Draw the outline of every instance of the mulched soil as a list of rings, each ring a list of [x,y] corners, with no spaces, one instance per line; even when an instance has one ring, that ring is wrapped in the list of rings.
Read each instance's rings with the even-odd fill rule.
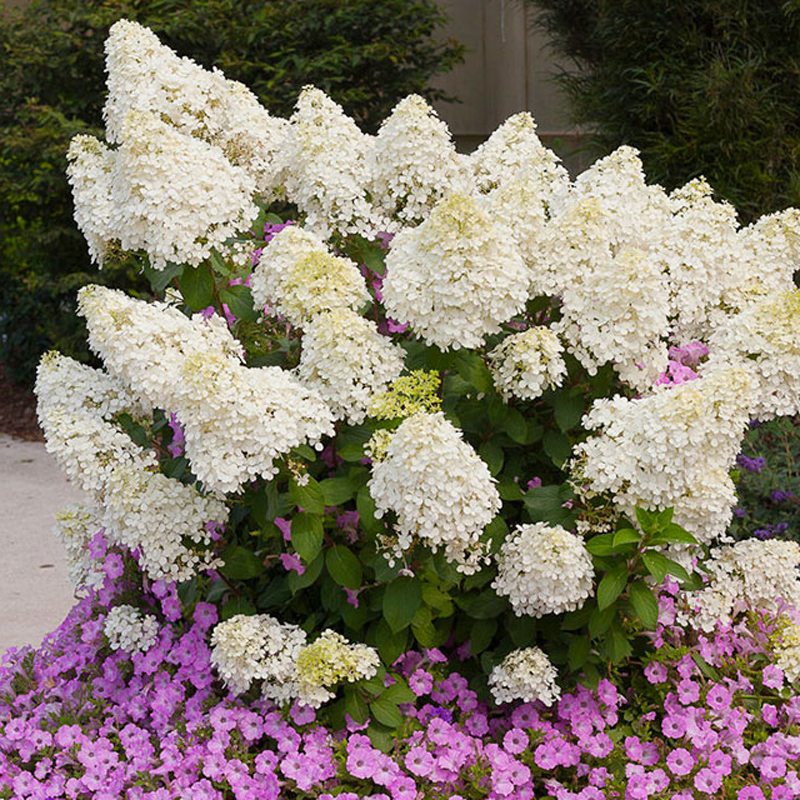
[[[3,365],[0,361],[0,432],[21,439],[31,441],[43,441],[43,436],[38,424],[36,416],[36,401],[33,392],[26,388],[11,383],[5,376]]]

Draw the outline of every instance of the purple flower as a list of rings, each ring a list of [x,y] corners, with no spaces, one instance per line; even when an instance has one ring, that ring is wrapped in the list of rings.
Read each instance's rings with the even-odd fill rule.
[[[644,670],[645,677],[652,684],[657,684],[665,682],[667,680],[668,674],[666,667],[661,663],[653,661],[653,662],[648,663]]]
[[[701,768],[694,777],[693,785],[698,790],[705,793],[712,794],[718,791],[722,784],[722,776],[711,769],[707,768]]]
[[[528,734],[519,728],[513,728],[506,732],[503,741],[503,746],[506,751],[512,754],[520,754],[526,750],[530,742]]]
[[[408,679],[409,688],[419,697],[429,694],[433,685],[433,678],[430,673],[422,669],[417,669]]]
[[[413,747],[406,755],[404,762],[408,770],[417,776],[424,777],[430,775],[434,762],[434,758],[428,750],[423,747]]]
[[[305,572],[306,568],[302,563],[302,561],[299,555],[292,553],[280,553],[280,560],[285,570],[289,571],[293,570],[297,572],[298,575],[302,575]]]
[[[737,457],[737,464],[748,472],[761,473],[766,464],[766,459],[763,457],[750,458],[740,453]]]
[[[775,689],[781,689],[783,686],[785,678],[784,672],[777,666],[772,664],[765,667],[762,672],[762,681],[765,686]]]
[[[737,796],[737,800],[766,800],[765,796],[759,786],[749,786],[740,789]]]
[[[678,700],[684,705],[691,705],[699,700],[699,688],[698,684],[688,678],[685,678],[677,684]]]
[[[669,753],[666,760],[669,770],[674,774],[680,776],[684,776],[689,774],[695,766],[695,761],[690,752],[684,748],[677,748]]]
[[[762,779],[769,781],[782,777],[786,774],[787,767],[785,758],[778,756],[765,756],[762,760],[759,766]]]
[[[709,707],[718,712],[730,707],[732,696],[730,692],[721,684],[715,684],[708,692],[706,696],[706,702]]]

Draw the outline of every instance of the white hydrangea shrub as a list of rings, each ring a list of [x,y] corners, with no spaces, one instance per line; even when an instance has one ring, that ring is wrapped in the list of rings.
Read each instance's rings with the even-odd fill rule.
[[[173,287],[168,302],[146,302],[100,286],[83,289],[78,303],[106,372],[49,354],[38,374],[39,416],[51,453],[94,506],[62,513],[58,523],[76,579],[91,587],[100,575],[82,551],[96,526],[112,544],[133,549],[148,580],[180,581],[220,567],[224,546],[252,542],[267,576],[311,569],[291,535],[262,538],[240,512],[267,490],[326,520],[319,559],[332,543],[362,554],[359,525],[338,522],[338,511],[375,513],[374,543],[399,575],[425,583],[431,575],[410,554],[421,543],[466,575],[489,570],[484,589],[508,598],[513,612],[537,617],[580,608],[594,592],[593,564],[580,535],[549,523],[487,526],[523,495],[540,450],[549,470],[555,456],[535,433],[540,413],[562,426],[557,407],[602,369],[610,389],[570,433],[578,531],[588,539],[637,507],[674,510],[674,520],[707,546],[723,539],[737,494],[730,475],[748,418],[794,414],[800,407],[797,293],[791,278],[800,260],[800,212],[791,208],[741,228],[731,205],[715,201],[709,185],[699,178],[669,194],[646,182],[637,151],[623,146],[571,181],[555,155],[541,145],[531,115],[515,114],[469,157],[457,154],[446,126],[419,96],[402,100],[374,137],[366,135],[325,93],[307,86],[290,121],[272,118],[245,87],[174,53],[136,22],[115,23],[108,41],[107,142],[81,136],[70,145],[69,170],[78,223],[98,264],[116,250],[142,250],[156,270],[198,264],[214,278],[215,306],[189,317]],[[319,706],[332,698],[338,685],[372,677],[380,664],[375,650],[331,630],[306,632],[263,613],[217,624],[212,639],[216,672],[235,694],[258,684],[266,700]],[[711,584],[688,599],[702,628],[730,618],[742,597],[769,605],[777,596],[798,603],[791,574],[798,555],[775,543],[774,551],[751,545],[713,551]],[[541,649],[512,652],[489,676],[496,702],[557,700],[556,672]],[[399,376],[444,363],[421,412],[380,414],[377,399]],[[170,416],[190,471],[182,480],[168,477],[163,443],[142,447],[126,432],[123,417],[153,434]],[[113,647],[145,650],[158,628],[132,608],[115,611],[106,633]],[[276,332],[285,366],[255,366],[244,331],[250,322]],[[670,348],[696,342],[709,356],[671,381]],[[274,197],[298,207],[293,224],[259,238]],[[788,672],[797,664],[796,634],[787,629],[778,657]],[[367,576],[362,587],[346,589],[350,605],[376,600]],[[598,497],[610,508],[608,520],[579,515]],[[685,547],[665,551],[688,568],[698,550]],[[221,305],[237,284],[249,307]],[[342,485],[351,483],[358,496],[332,506]]]

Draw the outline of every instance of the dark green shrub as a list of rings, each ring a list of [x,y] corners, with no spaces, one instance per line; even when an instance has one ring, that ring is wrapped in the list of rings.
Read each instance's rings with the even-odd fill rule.
[[[624,143],[640,148],[647,178],[671,189],[702,173],[720,195],[738,208],[744,221],[800,202],[800,3],[774,0],[688,0],[678,3],[664,0],[526,0],[552,38],[556,51],[579,64],[580,70],[559,77],[569,95],[575,119],[596,129],[596,144],[605,153]]]
[[[272,0],[36,0],[23,11],[0,18],[0,307],[0,358],[15,379],[30,383],[39,354],[51,346],[82,360],[88,359],[83,328],[74,320],[75,290],[89,279],[135,290],[145,288],[130,262],[107,266],[99,276],[89,262],[85,243],[73,222],[71,196],[65,176],[67,145],[76,132],[95,133],[104,100],[103,44],[110,25],[120,18],[132,18],[149,27],[170,47],[208,67],[216,64],[230,77],[246,83],[274,114],[288,116],[301,86],[312,82],[332,96],[367,129],[372,131],[400,98],[415,91],[435,100],[442,92],[425,88],[432,75],[448,70],[462,58],[461,45],[433,40],[433,34],[445,18],[433,0]]]

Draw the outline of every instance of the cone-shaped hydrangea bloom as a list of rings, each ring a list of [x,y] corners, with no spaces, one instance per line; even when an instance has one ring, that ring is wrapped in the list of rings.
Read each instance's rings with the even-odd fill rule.
[[[235,694],[241,694],[249,689],[253,681],[263,681],[262,690],[265,696],[278,702],[285,702],[294,696],[294,678],[298,654],[306,642],[306,633],[296,625],[282,623],[268,615],[246,615],[238,614],[216,625],[212,632],[211,640],[212,648],[211,661],[228,688]]]
[[[305,646],[298,653],[294,680],[297,688],[297,699],[303,705],[316,708],[334,697],[329,688],[343,682],[352,682],[370,678],[376,674],[380,661],[377,651],[373,648],[363,644],[350,644],[344,636],[331,630],[325,630],[313,643]]]
[[[569,176],[556,154],[542,145],[536,133],[536,124],[529,112],[521,112],[510,117],[493,132],[488,139],[471,154],[470,161],[480,190],[486,192],[517,181],[524,175],[526,182],[541,198],[542,205],[547,208],[551,196],[564,194],[569,184]]]
[[[104,527],[109,540],[140,552],[140,564],[152,579],[187,580],[200,569],[221,564],[210,551],[211,536],[207,526],[208,522],[224,523],[229,513],[225,503],[200,495],[195,488],[153,471],[158,462],[154,453],[141,447],[111,421],[114,415],[124,411],[136,413],[138,407],[117,379],[53,352],[44,357],[39,367],[36,390],[39,398],[38,414],[47,442],[47,447],[75,485],[92,495],[97,500],[97,527]]]
[[[756,418],[763,420],[800,413],[800,290],[795,289],[769,295],[747,307],[740,313],[726,318],[713,332],[709,341],[710,353],[707,369],[724,369],[726,365],[746,365],[755,377],[757,385],[749,411]]]
[[[743,269],[744,254],[737,240],[736,210],[727,202],[716,202],[712,197],[712,189],[704,179],[696,179],[675,190],[669,196],[670,216],[654,238],[653,247],[657,261],[661,264],[667,278],[672,334],[679,342],[705,337],[713,325],[720,302],[733,273]]]
[[[301,92],[279,155],[287,198],[306,214],[305,227],[326,240],[333,232],[362,234],[370,238],[374,235],[375,213],[366,196],[368,174],[365,159],[370,140],[332,99],[316,87],[308,86]]]
[[[490,369],[498,392],[507,400],[514,396],[528,400],[537,399],[546,389],[560,386],[567,373],[566,365],[562,356],[563,348],[557,336],[545,326],[537,326],[507,337],[490,352],[488,357]]]
[[[773,293],[790,291],[795,288],[794,275],[800,267],[800,209],[790,208],[783,211],[764,216],[737,232],[738,247],[734,252],[735,265],[728,273],[728,284],[725,289],[722,300],[726,310],[741,310],[765,296]]]
[[[343,308],[358,309],[370,300],[365,281],[356,264],[349,259],[333,255],[319,239],[300,227],[292,225],[285,228],[274,236],[264,249],[252,277],[251,284],[255,306],[259,311],[269,304],[271,311],[279,313],[295,326],[302,326],[321,311]]]
[[[704,472],[722,476],[733,466],[749,417],[748,409],[753,388],[749,373],[741,367],[713,372],[697,380],[658,390],[649,396],[630,400],[619,396],[596,401],[582,422],[588,430],[602,428],[602,433],[579,445],[574,452],[583,458],[580,467],[582,476],[595,492],[611,491],[620,509],[631,515],[636,504],[646,508],[675,508],[675,521],[691,531],[699,541],[708,542],[722,534],[730,520],[731,508],[721,509],[715,498],[709,498],[703,515],[703,506],[698,501],[710,487],[706,483],[698,495],[694,486]],[[723,478],[715,493],[729,499],[730,478]],[[688,503],[686,519],[683,515],[684,503]],[[704,515],[704,524],[698,524]]]
[[[592,560],[581,538],[560,527],[541,523],[518,526],[505,540],[497,557],[498,573],[492,586],[499,595],[508,597],[516,614],[540,617],[551,613],[558,614],[579,609],[592,593],[594,572]]]
[[[800,609],[800,546],[797,542],[773,540],[763,541],[753,538],[715,548],[711,552],[711,557],[703,565],[709,576],[709,583],[703,590],[688,592],[683,597],[685,608],[679,618],[695,627],[708,632],[714,631],[717,625],[728,625],[738,614],[758,608],[775,613],[780,610],[782,601]]]
[[[553,705],[560,696],[560,687],[556,684],[557,672],[545,653],[539,647],[530,647],[522,649],[514,650],[506,656],[502,663],[494,667],[489,677],[489,686],[497,704],[501,704],[515,701],[532,702],[539,701],[548,706]]]
[[[143,613],[131,605],[119,605],[111,608],[104,622],[103,629],[112,650],[122,650],[130,653],[147,651],[157,640],[159,627],[157,619],[152,615]]]
[[[367,154],[370,193],[377,208],[388,218],[396,218],[404,223],[415,223],[425,218],[439,199],[453,191],[469,191],[471,180],[463,158],[457,154],[447,126],[421,96],[412,94],[400,101],[389,116],[383,122]]]
[[[345,307],[317,314],[306,327],[303,338],[301,359],[295,373],[302,383],[316,390],[327,404],[336,419],[346,420],[348,424],[360,424],[364,419],[372,395],[381,392],[403,371],[405,354],[401,347],[379,333],[376,324]]]
[[[218,69],[206,70],[189,58],[180,57],[167,47],[148,29],[130,20],[120,20],[111,27],[105,44],[108,94],[104,110],[109,142],[122,142],[125,121],[131,111],[152,112],[184,133],[211,143],[220,148],[232,163],[245,168],[254,176],[259,194],[270,197],[276,193],[281,179],[276,164],[276,154],[286,134],[287,121],[271,116],[252,92],[239,82],[227,79]]]
[[[418,541],[436,550],[443,548],[447,559],[456,563],[459,571],[469,574],[479,568],[484,552],[478,537],[500,509],[500,497],[487,466],[462,438],[460,433],[440,412],[433,414],[416,414],[403,421],[392,438],[383,460],[374,464],[369,489],[380,515],[391,510],[396,514],[396,541],[392,549],[398,556]]]
[[[305,441],[316,445],[322,436],[333,432],[331,412],[316,392],[302,385],[295,377],[277,367],[247,368],[240,363],[241,346],[234,340],[224,323],[216,315],[205,321],[199,314],[189,320],[176,308],[134,300],[117,291],[94,286],[81,290],[78,309],[87,319],[90,346],[103,358],[108,369],[136,390],[148,404],[176,414],[184,428],[187,454],[194,472],[207,489],[223,492],[238,490],[243,484],[260,476],[271,477],[275,472],[273,460]]]
[[[72,504],[56,513],[54,531],[65,548],[68,576],[71,583],[77,588],[85,586],[94,589],[101,587],[106,576],[99,563],[93,560],[89,551],[89,543],[102,528],[99,509],[77,504]]]
[[[386,260],[387,276],[382,288],[385,308],[391,317],[410,324],[419,336],[442,349],[479,347],[487,334],[499,332],[501,324],[523,309],[528,295],[528,273],[509,230],[491,217],[483,205],[470,196],[452,194],[440,202],[421,226],[401,231],[393,240]]]
[[[67,155],[68,163],[67,174],[72,190],[75,222],[86,240],[91,259],[99,265],[104,263],[110,242],[118,237],[113,227],[116,221],[117,215],[112,196],[112,188],[116,170],[117,155],[93,136],[79,135],[71,140]]]

